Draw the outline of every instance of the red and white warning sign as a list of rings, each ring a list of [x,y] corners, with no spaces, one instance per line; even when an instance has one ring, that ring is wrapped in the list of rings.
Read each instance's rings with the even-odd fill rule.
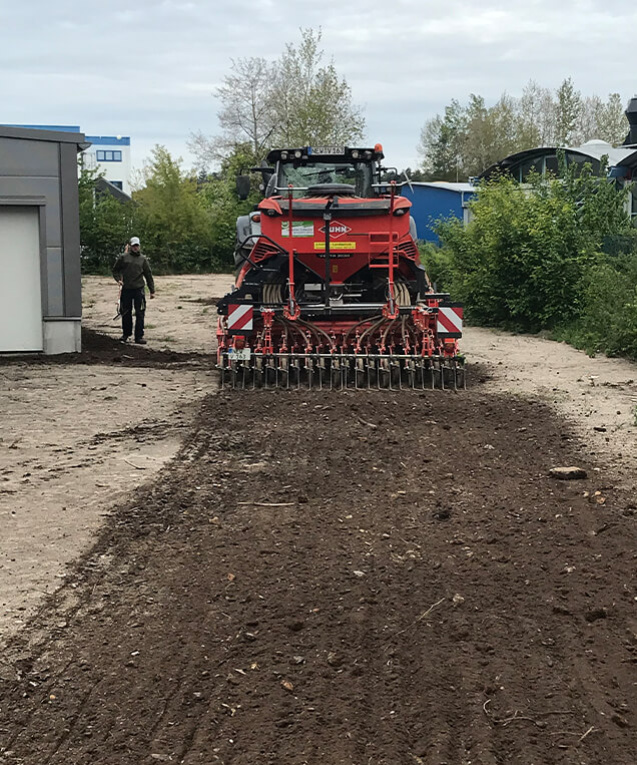
[[[253,329],[253,306],[249,305],[235,305],[228,305],[228,312],[227,325],[229,331],[244,331]]]
[[[458,304],[447,304],[438,306],[437,325],[437,329],[438,335],[443,335],[453,337],[461,337],[462,333],[463,319],[463,307]]]

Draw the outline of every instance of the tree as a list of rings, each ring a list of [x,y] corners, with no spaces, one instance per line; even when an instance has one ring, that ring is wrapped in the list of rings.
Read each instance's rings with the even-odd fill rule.
[[[419,151],[423,157],[423,170],[430,179],[456,181],[477,175],[499,159],[517,150],[516,131],[516,102],[505,93],[492,108],[487,108],[483,97],[471,93],[468,105],[464,108],[455,98],[445,109],[444,117],[437,115],[426,123],[421,133]]]
[[[542,87],[531,79],[524,88],[517,107],[517,125],[516,129],[517,143],[520,150],[533,148],[543,145],[551,145],[554,141],[554,131],[555,103],[550,90]]]
[[[188,144],[189,148],[196,158],[196,165],[199,170],[207,170],[233,152],[237,145],[249,145],[252,157],[251,165],[260,160],[267,151],[270,140],[278,124],[278,119],[274,96],[274,66],[261,57],[231,59],[230,73],[224,77],[222,85],[215,92],[221,103],[221,108],[218,114],[219,123],[222,129],[221,134],[212,138],[206,137],[201,131],[191,134]]]
[[[223,137],[227,146],[232,147],[239,143],[248,143],[255,157],[261,156],[268,146],[271,137],[277,126],[278,119],[273,90],[275,74],[273,66],[262,58],[240,58],[232,61],[230,74],[225,76],[222,86],[216,91],[223,107],[218,114],[219,123],[223,131]]]
[[[467,111],[466,137],[463,143],[463,165],[465,174],[469,177],[477,176],[488,167],[503,157],[517,151],[515,131],[516,126],[514,101],[505,93],[494,106],[487,109],[483,98],[472,93]]]
[[[351,90],[345,78],[340,77],[333,61],[323,64],[324,52],[320,47],[322,30],[302,29],[300,45],[288,44],[278,60],[269,62],[262,58],[240,58],[232,61],[230,72],[216,92],[221,104],[218,115],[221,133],[211,139],[199,132],[192,135],[188,146],[197,158],[198,168],[208,168],[234,153],[237,147],[249,145],[252,156],[251,164],[258,164],[270,149],[278,146],[345,145],[358,142],[363,138],[365,122],[360,109],[352,103]]]
[[[555,139],[557,145],[562,147],[572,145],[579,129],[579,125],[582,109],[582,100],[580,92],[575,89],[571,76],[563,81],[556,93]]]
[[[79,196],[80,232],[82,267],[84,273],[107,273],[124,244],[133,233],[133,211],[131,203],[116,199],[108,193],[101,193],[96,190],[96,182],[99,176],[95,171],[81,167],[78,184]]]
[[[599,127],[599,121],[600,111],[603,106],[603,103],[600,97],[594,94],[594,95],[583,98],[578,127],[573,138],[573,145],[577,145],[582,144],[590,140],[601,138]]]
[[[333,62],[322,65],[324,52],[319,48],[322,36],[321,30],[301,29],[301,43],[297,46],[289,43],[275,67],[276,71],[272,96],[275,103],[279,124],[272,137],[279,145],[292,146],[317,145],[344,145],[358,142],[363,139],[365,122],[360,110],[352,104],[351,89],[344,78],[339,77]]]
[[[625,113],[625,107],[619,93],[611,93],[605,103],[600,103],[598,110],[596,122],[597,132],[597,137],[608,142],[613,145],[619,145],[624,141],[629,129],[629,125]]]
[[[144,169],[145,186],[133,194],[137,229],[145,244],[145,249],[151,257],[154,269],[159,272],[192,272],[213,270],[216,265],[212,258],[212,229],[210,216],[198,191],[197,177],[185,174],[181,167],[181,159],[174,159],[165,147],[158,145],[152,151],[151,159]]]
[[[426,123],[421,132],[420,144],[418,148],[423,160],[423,170],[428,179],[435,180],[457,181],[464,176],[463,161],[464,143],[466,136],[466,109],[454,98],[449,105],[445,107],[444,117],[437,115]]]

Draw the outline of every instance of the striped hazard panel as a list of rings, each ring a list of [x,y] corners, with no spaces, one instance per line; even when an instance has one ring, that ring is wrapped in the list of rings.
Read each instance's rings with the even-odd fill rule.
[[[228,309],[227,326],[229,331],[233,332],[248,331],[253,329],[253,306],[247,305],[229,304]]]
[[[446,304],[441,304],[438,309],[437,320],[437,332],[439,336],[455,338],[459,338],[462,336],[463,318],[463,308],[461,304],[448,303]]]

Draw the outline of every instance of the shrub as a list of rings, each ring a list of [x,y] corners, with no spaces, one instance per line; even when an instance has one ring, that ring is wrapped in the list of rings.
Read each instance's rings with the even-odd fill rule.
[[[454,297],[464,302],[468,319],[479,324],[535,331],[573,325],[582,314],[584,304],[591,306],[591,279],[595,278],[591,270],[599,266],[599,253],[605,238],[630,232],[630,221],[625,209],[625,193],[606,180],[594,177],[588,167],[578,175],[566,170],[560,179],[533,177],[529,185],[522,186],[508,177],[499,177],[478,187],[476,198],[471,203],[472,220],[466,228],[457,220],[442,221],[437,228],[449,260]]]

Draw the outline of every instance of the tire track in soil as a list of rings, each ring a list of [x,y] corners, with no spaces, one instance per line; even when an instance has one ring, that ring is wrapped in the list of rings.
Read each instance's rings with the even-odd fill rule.
[[[95,547],[6,654],[15,672],[3,671],[0,681],[0,748],[8,765],[157,762],[305,765],[324,762],[388,765],[398,762],[430,765],[568,763],[629,765],[636,762],[637,651],[634,504],[612,488],[612,478],[599,474],[581,483],[554,482],[546,476],[549,467],[578,460],[578,444],[542,404],[503,397],[487,397],[476,387],[459,396],[439,391],[425,394],[244,392],[210,397],[179,456],[157,481],[140,489],[111,519]]]

